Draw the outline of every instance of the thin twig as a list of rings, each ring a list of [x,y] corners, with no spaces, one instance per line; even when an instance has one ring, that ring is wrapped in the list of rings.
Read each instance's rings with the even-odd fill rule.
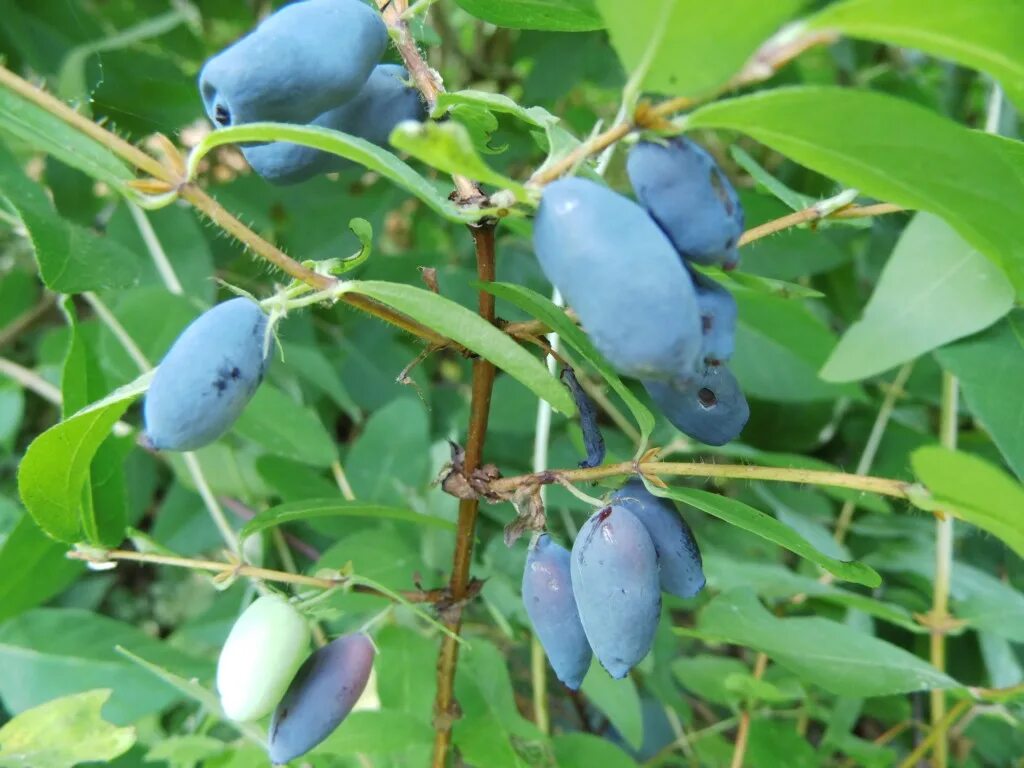
[[[55,294],[45,293],[41,299],[31,308],[13,320],[0,330],[0,349],[9,343],[18,339],[22,333],[40,318],[44,316],[54,306]]]
[[[33,392],[54,405],[60,406],[62,402],[62,395],[60,389],[49,382],[33,371],[5,358],[0,358],[0,375],[6,376],[28,390]]]
[[[594,481],[606,478],[637,473],[661,476],[711,477],[725,479],[763,480],[846,488],[897,498],[908,498],[908,483],[898,480],[830,471],[729,464],[672,462],[623,462],[587,469],[556,469],[499,479],[490,483],[488,490],[498,495],[508,494],[523,486],[548,484],[565,481],[576,483]]]
[[[971,699],[964,699],[959,702],[937,722],[935,722],[928,734],[914,750],[899,764],[899,768],[913,768],[932,746],[938,747],[938,743],[942,742],[949,727],[958,720],[961,715],[972,705]]]
[[[810,222],[831,218],[844,219],[864,218],[906,211],[904,207],[888,203],[882,203],[866,206],[852,206],[839,209],[833,212],[824,214],[814,205],[807,208],[765,223],[746,231],[739,240],[739,245],[743,246],[786,229]]]
[[[730,768],[742,768],[748,743],[751,720],[751,707],[747,705],[741,714],[733,753],[730,764]],[[753,678],[758,681],[762,678],[767,667],[768,658],[765,653],[759,652],[756,658],[753,673]]]

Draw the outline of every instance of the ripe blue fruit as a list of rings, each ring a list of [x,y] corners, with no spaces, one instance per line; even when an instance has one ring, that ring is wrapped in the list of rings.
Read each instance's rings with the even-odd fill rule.
[[[595,346],[622,373],[641,378],[664,379],[676,371],[693,369],[700,353],[701,327],[692,281],[670,242],[641,207],[604,186],[579,178],[567,178],[551,183],[545,189],[534,224],[533,245],[544,272],[576,312]]]
[[[692,273],[702,325],[703,335],[702,356],[705,364],[716,365],[731,359],[734,349],[735,332],[738,314],[736,301],[728,290],[712,279],[697,272]]]
[[[308,752],[329,736],[350,712],[364,690],[370,675],[375,651],[370,638],[360,632],[342,636],[316,651],[302,664],[273,714],[269,730],[268,749],[271,761],[275,764],[285,763]]]
[[[710,154],[698,145],[682,136],[664,142],[642,141],[630,149],[627,161],[627,171],[638,199],[668,236],[680,254],[687,259],[704,264],[717,264],[729,270],[738,264],[738,243],[744,227],[744,213],[736,191]]]
[[[612,496],[611,503],[626,508],[644,525],[650,536],[658,557],[660,584],[663,591],[685,598],[694,597],[705,586],[705,577],[702,568],[702,560],[697,544],[689,527],[672,501],[654,495],[646,488],[641,480],[633,478]]]
[[[564,367],[561,372],[561,378],[568,388],[578,409],[587,457],[579,466],[585,468],[596,467],[602,463],[606,454],[605,443],[598,424],[598,417],[596,409],[592,401],[578,382],[572,369],[568,367]]]
[[[267,18],[249,34],[206,62],[199,77],[200,92],[209,118],[220,127],[259,121],[307,123],[326,111],[356,96],[384,52],[388,39],[386,28],[378,13],[360,0],[304,0],[287,5]]]
[[[666,382],[649,380],[642,382],[654,402],[672,424],[685,434],[708,445],[722,445],[736,438],[741,432],[749,417],[749,406],[735,378],[725,365],[709,366],[703,368],[697,375]]]
[[[525,608],[535,632],[558,679],[570,689],[578,690],[590,666],[592,653],[581,623],[573,593],[570,570],[570,552],[551,539],[548,534],[542,534],[528,551],[522,583],[522,595]]]
[[[278,703],[307,654],[310,634],[307,623],[300,613],[279,595],[267,595],[259,598],[247,607],[234,624],[222,648],[217,667],[217,686],[222,708],[227,717],[236,721],[252,721],[270,714]]]
[[[310,125],[332,129],[363,138],[380,146],[387,146],[390,133],[397,124],[405,120],[423,121],[427,112],[418,91],[407,84],[408,74],[403,67],[392,63],[376,66],[366,83],[355,98],[318,116]],[[301,182],[320,174],[339,171],[350,165],[349,161],[334,154],[288,142],[273,142],[242,146],[242,151],[253,170],[272,183],[287,184]]]
[[[587,638],[598,660],[613,678],[620,679],[650,651],[659,619],[661,601],[657,557],[651,538],[643,524],[623,506],[615,505],[600,509],[586,522],[575,540],[571,555],[571,580],[581,621]]]
[[[176,340],[159,365],[145,398],[144,411],[146,435],[153,447],[159,450],[185,451],[200,448],[212,442],[229,429],[254,394],[264,375],[267,360],[264,349],[268,318],[259,306],[248,298],[235,298],[211,308],[190,324]]]

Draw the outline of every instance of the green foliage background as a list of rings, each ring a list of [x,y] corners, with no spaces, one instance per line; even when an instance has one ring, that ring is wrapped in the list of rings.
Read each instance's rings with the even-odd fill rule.
[[[507,548],[501,533],[516,514],[511,504],[482,504],[471,572],[486,583],[466,609],[455,691],[462,713],[452,732],[462,764],[476,766],[728,766],[891,766],[906,760],[934,726],[928,691],[947,690],[951,720],[938,726],[950,755],[932,754],[933,765],[1018,766],[1024,751],[1024,487],[1024,153],[1017,110],[1024,104],[1024,5],[1003,0],[719,0],[440,0],[420,6],[410,28],[447,87],[434,114],[450,121],[392,136],[404,164],[384,150],[357,157],[364,167],[283,189],[265,184],[229,145],[207,148],[198,183],[256,232],[300,261],[350,258],[372,228],[372,255],[352,272],[361,289],[498,364],[485,455],[506,477],[531,472],[539,395],[554,405],[547,467],[576,467],[583,442],[565,392],[543,369],[533,345],[518,346],[478,319],[474,243],[463,224],[481,215],[448,202],[453,171],[513,193],[497,233],[498,316],[511,322],[539,318],[564,333],[567,353],[599,400],[610,462],[631,461],[646,434],[671,460],[858,472],[907,482],[913,502],[810,484],[669,477],[703,551],[709,587],[695,600],[668,598],[654,651],[626,681],[613,682],[595,664],[577,700],[566,695],[535,654],[518,590],[528,536]],[[265,766],[261,729],[225,723],[210,692],[219,645],[255,587],[245,578],[216,582],[205,572],[128,563],[96,571],[64,556],[73,541],[195,558],[221,558],[225,544],[184,458],[151,454],[137,444],[139,379],[191,319],[229,293],[217,279],[265,298],[287,280],[180,201],[146,213],[125,201],[134,172],[106,149],[0,84],[0,723],[0,766],[62,766],[93,759],[118,766]],[[637,382],[619,380],[575,327],[541,298],[551,294],[529,247],[532,171],[558,159],[639,97],[695,99],[668,129],[688,131],[712,151],[737,184],[752,228],[853,188],[858,203],[890,202],[914,211],[788,228],[743,248],[740,272],[722,278],[741,308],[733,368],[751,401],[751,419],[740,440],[718,450],[696,445],[651,414]],[[457,502],[434,482],[450,458],[449,441],[466,442],[471,362],[450,349],[432,353],[398,380],[424,343],[341,302],[292,311],[280,327],[281,351],[259,393],[229,435],[197,454],[198,465],[235,531],[252,515],[245,552],[254,563],[311,574],[343,567],[390,590],[443,587],[451,574]],[[275,3],[226,0],[0,0],[0,51],[5,65],[141,147],[157,132],[191,148],[206,128],[194,80],[203,61],[246,31]],[[400,605],[378,623],[374,695],[309,760],[314,766],[401,766],[430,764],[438,630]],[[839,33],[754,82],[727,87],[765,40],[796,19],[803,34]],[[329,636],[357,628],[391,605],[378,595],[333,591],[314,608]],[[556,485],[546,495],[549,530],[566,546],[593,507]],[[927,615],[947,575],[950,581],[945,659],[930,651]],[[954,516],[951,568],[936,568],[936,516]],[[604,172],[609,185],[628,193],[621,145]],[[341,154],[362,151],[343,136],[310,138]],[[434,269],[444,302],[423,290],[422,268]],[[337,481],[340,467],[356,501],[345,502]],[[599,497],[618,480],[581,487]],[[538,706],[550,715],[548,733],[536,723]]]

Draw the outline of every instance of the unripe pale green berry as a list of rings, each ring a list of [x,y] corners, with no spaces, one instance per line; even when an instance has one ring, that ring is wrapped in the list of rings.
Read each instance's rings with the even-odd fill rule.
[[[258,597],[235,622],[222,649],[217,666],[217,686],[222,708],[229,719],[242,722],[257,720],[271,713],[287,689],[295,673],[306,657],[310,638],[308,624],[300,613],[282,597],[275,595]]]

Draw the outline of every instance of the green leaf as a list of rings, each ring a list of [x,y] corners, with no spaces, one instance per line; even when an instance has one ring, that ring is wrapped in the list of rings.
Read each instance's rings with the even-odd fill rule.
[[[148,388],[154,373],[150,372],[113,392],[107,397],[87,407],[41,434],[29,445],[18,471],[19,494],[26,508],[40,527],[52,538],[69,543],[81,541],[83,533],[80,514],[83,489],[89,477],[90,465],[95,454],[116,423],[134,400]]]
[[[132,722],[143,716],[156,713],[177,699],[174,691],[155,683],[152,678],[117,655],[115,645],[124,645],[188,676],[206,677],[212,673],[211,665],[148,635],[134,626],[86,610],[41,608],[21,615],[0,626],[0,667],[5,671],[0,677],[0,696],[9,712],[17,713],[59,696],[105,686],[114,690],[105,710],[111,721],[117,723]]]
[[[471,206],[457,206],[446,198],[433,184],[421,176],[410,166],[387,150],[361,138],[318,126],[303,126],[281,123],[250,123],[242,125],[219,129],[207,135],[192,152],[189,158],[189,175],[194,177],[199,161],[214,148],[225,144],[266,141],[285,141],[323,150],[360,164],[382,176],[417,197],[439,215],[451,221],[462,223],[478,221],[482,216],[495,213],[497,209],[484,209]]]
[[[320,753],[340,755],[367,754],[386,754],[405,750],[413,746],[430,744],[433,740],[433,728],[410,713],[394,710],[355,711],[347,716],[343,722],[316,750]]]
[[[631,679],[613,680],[598,663],[592,663],[584,680],[581,690],[590,702],[603,713],[625,742],[635,749],[639,749],[643,742],[643,730],[644,726],[640,699],[635,684]]]
[[[637,764],[615,744],[601,737],[586,733],[563,733],[554,737],[552,743],[554,748],[556,764],[560,768],[593,768],[597,766],[604,768],[634,768]]]
[[[656,423],[652,413],[623,383],[612,367],[594,347],[583,331],[566,315],[565,311],[537,292],[520,285],[509,283],[477,283],[477,287],[513,304],[535,318],[542,321],[559,334],[562,340],[573,348],[587,362],[599,372],[611,388],[622,400],[630,411],[640,430],[642,444],[646,442]]]
[[[430,425],[427,410],[419,399],[405,393],[374,412],[349,450],[345,460],[345,467],[356,498],[394,507],[405,507],[412,495],[421,493],[431,480],[429,461],[430,449]]]
[[[82,133],[42,108],[0,85],[0,132],[9,134],[33,147],[50,155],[100,181],[107,183],[121,194],[125,193],[125,182],[134,178],[134,174],[114,155],[103,145]]]
[[[870,587],[877,587],[882,581],[876,571],[860,562],[852,561],[842,561],[826,556],[813,547],[795,531],[767,514],[734,499],[700,490],[673,486],[661,489],[647,483],[648,489],[656,495],[673,499],[693,506],[732,525],[739,527],[776,544],[820,566],[838,578]]]
[[[0,727],[0,766],[7,768],[65,768],[85,762],[105,762],[114,759],[132,747],[136,739],[135,728],[118,728],[102,720],[101,709],[111,695],[111,689],[97,689],[55,699],[23,712]]]
[[[732,271],[728,272],[713,268],[699,268],[701,272],[724,284],[727,288],[786,299],[809,299],[824,298],[825,294],[815,289],[798,284],[774,278],[766,277],[747,272]]]
[[[965,239],[1007,273],[1020,296],[1024,296],[1024,155],[1016,143],[972,131],[920,107],[887,95],[844,88],[805,87],[779,89],[715,103],[695,111],[684,120],[687,128],[721,128],[741,131],[798,162],[864,194],[911,208],[932,212],[949,222]]]
[[[396,148],[443,172],[461,175],[483,183],[510,190],[518,202],[531,203],[531,196],[523,185],[488,166],[477,153],[470,135],[466,128],[458,122],[450,121],[442,123],[431,121],[424,123],[405,121],[397,125],[391,133],[390,142]]]
[[[4,145],[0,143],[0,198],[11,206],[24,226],[33,249],[43,283],[56,292],[73,293],[96,289],[125,287],[134,283],[139,272],[135,255],[114,241],[103,239],[86,229],[66,221],[59,216],[43,188],[24,174],[17,160]]]
[[[816,202],[815,198],[798,193],[771,174],[765,169],[746,151],[738,143],[729,147],[730,154],[740,167],[747,171],[756,182],[773,196],[782,202],[793,211],[805,210]]]
[[[835,29],[848,36],[913,48],[986,72],[997,78],[1019,107],[1024,105],[1024,55],[1020,43],[1020,30],[1024,28],[1024,6],[1014,0],[977,0],[973,2],[958,0],[848,0],[832,5],[807,21],[811,29]]]
[[[749,591],[740,590],[722,594],[715,598],[701,611],[696,632],[702,637],[742,645],[763,652],[802,678],[838,695],[856,697],[882,696],[914,691],[959,687],[957,682],[917,657],[894,645],[855,630],[847,625],[819,618],[778,618],[768,612]]]
[[[349,284],[352,291],[372,297],[404,313],[480,355],[515,378],[541,398],[547,401],[557,410],[567,415],[575,414],[575,407],[566,389],[548,371],[545,366],[508,336],[462,305],[428,290],[404,284],[375,281],[354,281]]]
[[[529,125],[539,128],[544,128],[558,122],[558,118],[542,107],[524,107],[513,99],[503,94],[474,90],[463,90],[459,91],[444,91],[438,94],[432,118],[441,118],[452,106],[461,105],[479,107],[491,112],[497,112],[511,115]]]
[[[858,398],[862,396],[857,385],[839,385],[823,381],[817,372],[835,345],[835,336],[803,303],[749,292],[740,292],[735,295],[739,311],[735,351],[730,367],[749,396],[782,402],[810,402],[836,399],[842,396]]]
[[[8,619],[45,602],[71,585],[84,570],[84,564],[66,558],[66,546],[47,537],[29,515],[24,514],[0,546],[0,572],[5,575],[0,581],[0,622]]]
[[[936,351],[936,356],[943,367],[958,378],[964,398],[974,418],[990,435],[1009,465],[1020,479],[1024,480],[1024,398],[1020,398],[1020,383],[1024,381],[1024,310],[1015,310],[1003,321],[985,332]]]
[[[635,78],[639,75],[642,90],[674,95],[698,97],[712,93],[738,72],[759,47],[805,4],[804,0],[719,0],[713,3],[702,0],[645,0],[641,2],[624,2],[620,0],[597,0],[597,5],[607,25],[611,41],[625,69]]]
[[[314,411],[302,405],[275,387],[264,384],[259,389],[233,426],[233,431],[259,444],[272,454],[320,467],[328,467],[337,457],[337,451],[333,440]]]
[[[594,6],[594,0],[502,0],[498,2],[491,0],[456,0],[457,4],[475,17],[496,25],[509,28],[571,32],[599,29],[604,25]]]
[[[855,381],[875,375],[932,350],[941,345],[989,326],[1013,308],[1014,292],[1003,272],[966,242],[944,221],[930,214],[917,214],[904,231],[881,275],[861,319],[847,330],[821,370],[821,377],[830,381]]]
[[[912,498],[914,504],[927,510],[946,512],[992,534],[1004,542],[1020,556],[1024,558],[1024,486],[998,468],[977,457],[937,446],[926,446],[915,451],[910,457],[914,472],[930,493],[930,498]]]
[[[448,530],[455,530],[454,524],[446,520],[418,513],[405,509],[355,501],[347,501],[339,499],[311,499],[278,505],[262,511],[246,523],[239,533],[239,538],[243,539],[265,529],[297,521],[328,517],[362,517],[403,521]]]

